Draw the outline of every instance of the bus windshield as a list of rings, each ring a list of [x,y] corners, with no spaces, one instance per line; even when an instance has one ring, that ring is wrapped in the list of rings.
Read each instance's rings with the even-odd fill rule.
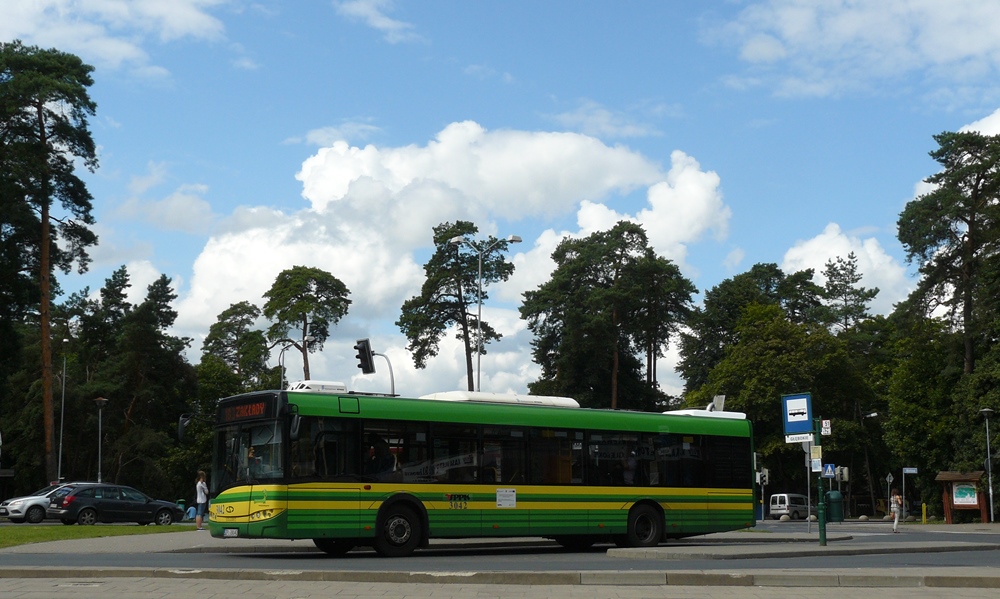
[[[217,429],[214,470],[212,477],[214,490],[221,490],[237,484],[254,483],[279,479],[283,476],[282,426],[279,420],[262,423],[258,422],[228,425]]]

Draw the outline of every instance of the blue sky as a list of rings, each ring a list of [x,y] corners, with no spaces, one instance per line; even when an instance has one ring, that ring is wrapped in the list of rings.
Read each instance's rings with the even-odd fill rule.
[[[906,202],[927,190],[920,181],[935,171],[933,134],[965,128],[1000,134],[1000,4],[970,0],[538,2],[371,0],[297,2],[220,0],[5,0],[0,6],[0,38],[73,52],[96,67],[91,94],[99,109],[90,126],[100,151],[100,170],[87,176],[100,238],[90,273],[60,278],[65,290],[98,289],[114,268],[128,266],[136,302],[160,272],[172,277],[178,294],[176,333],[195,339],[189,358],[197,363],[202,339],[219,313],[238,300],[258,303],[279,271],[299,264],[324,268],[348,284],[354,302],[322,352],[310,358],[313,377],[373,391],[388,391],[388,373],[377,358],[378,374],[361,376],[351,346],[363,336],[392,360],[397,393],[412,395],[466,387],[460,345],[449,335],[425,370],[415,370],[395,323],[402,302],[419,292],[434,225],[460,219],[476,222],[483,234],[522,236],[509,253],[517,268],[512,281],[492,288],[483,315],[506,336],[482,360],[482,390],[523,392],[539,371],[530,361],[530,335],[516,313],[521,295],[549,278],[552,252],[559,239],[607,229],[622,218],[640,222],[659,253],[675,261],[702,292],[759,262],[775,262],[788,271],[822,267],[829,260],[855,251],[866,286],[882,289],[872,308],[884,314],[915,285],[895,234],[895,221]],[[673,345],[658,368],[666,390],[677,393],[684,383],[672,373],[677,351]]]

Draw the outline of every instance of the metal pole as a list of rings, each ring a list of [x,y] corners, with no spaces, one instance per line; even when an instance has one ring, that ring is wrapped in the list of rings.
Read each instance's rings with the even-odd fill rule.
[[[477,324],[477,368],[476,389],[477,393],[481,391],[481,360],[482,348],[481,325],[482,303],[482,273],[483,251],[486,251],[492,247],[492,245],[486,250],[478,251],[478,301]]]
[[[826,531],[826,516],[824,490],[822,482],[822,471],[817,478],[818,529],[819,535],[819,546],[827,546]],[[817,417],[814,421],[814,435],[816,442],[815,444],[821,446],[820,433],[821,433],[820,426],[821,419]]]
[[[102,413],[103,409],[101,404],[99,404],[99,444],[98,467],[97,481],[98,483],[102,482],[102,474],[101,470],[102,456]]]
[[[67,339],[63,339],[63,356],[62,389],[60,420],[59,446],[58,457],[57,482],[62,482],[61,468],[63,449],[64,414],[66,379],[66,355],[65,350]]]
[[[992,477],[992,460],[990,444],[989,423],[990,418],[995,411],[989,407],[980,409],[980,413],[984,418],[986,422],[986,448],[987,452],[986,461],[986,466],[988,478],[988,497],[990,504],[990,521],[994,523],[994,509]]]
[[[94,398],[94,403],[98,406],[99,410],[98,459],[97,482],[102,482],[102,446],[103,440],[102,429],[103,407],[107,402],[108,400],[102,397]]]

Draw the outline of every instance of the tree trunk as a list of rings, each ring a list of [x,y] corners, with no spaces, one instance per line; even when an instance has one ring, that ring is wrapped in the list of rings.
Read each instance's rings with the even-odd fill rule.
[[[308,347],[309,343],[307,339],[308,333],[308,317],[304,317],[303,333],[300,350],[302,354],[303,362],[303,370],[304,380],[311,380],[310,375],[310,371],[308,355],[309,354]]]
[[[470,335],[468,323],[468,311],[465,303],[461,285],[461,276],[457,277],[457,291],[459,302],[459,307],[462,317],[461,322],[462,336],[466,361],[468,388],[469,392],[475,391],[473,375],[473,370]]]
[[[51,316],[50,249],[50,199],[47,162],[41,178],[41,190],[39,199],[41,227],[39,277],[40,291],[40,302],[39,313],[40,319],[43,409],[45,463],[47,481],[54,481],[57,477],[57,459],[54,451],[55,439],[53,395],[53,380],[50,320]],[[47,138],[43,106],[40,102],[36,107],[39,126],[39,143],[41,147],[47,147]]]

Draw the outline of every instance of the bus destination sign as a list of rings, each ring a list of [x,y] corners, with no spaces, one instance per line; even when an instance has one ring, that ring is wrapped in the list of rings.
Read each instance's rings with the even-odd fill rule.
[[[276,410],[276,396],[258,396],[239,400],[221,407],[218,413],[218,424],[223,424],[249,420],[274,417]]]

